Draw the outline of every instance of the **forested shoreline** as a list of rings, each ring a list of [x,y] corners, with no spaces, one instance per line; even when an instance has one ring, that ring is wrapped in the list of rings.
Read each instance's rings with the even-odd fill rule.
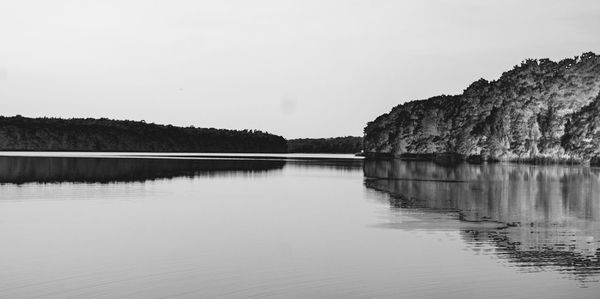
[[[287,141],[288,147],[288,152],[299,153],[358,153],[362,151],[362,137],[346,136],[344,137],[322,138],[309,138],[291,139]]]
[[[0,117],[0,150],[5,151],[114,151],[135,152],[139,151],[158,152],[226,152],[283,153],[287,152],[287,144],[285,139],[280,136],[256,130],[233,130],[209,128],[179,127],[168,125],[162,125],[137,121],[85,118],[62,119],[58,118],[31,118],[19,116],[5,117]]]
[[[280,136],[256,130],[233,130],[209,128],[181,127],[136,121],[87,118],[62,119],[58,118],[31,118],[18,115],[11,117],[0,116],[0,151],[93,151],[104,152],[108,151],[129,152],[206,152],[257,153],[357,153],[362,150],[362,138],[352,136],[328,138],[304,138],[287,140]]]
[[[377,156],[421,158],[440,158],[444,160],[465,160],[477,163],[485,161],[506,161],[536,163],[583,163],[600,164],[600,133],[598,129],[600,122],[600,55],[588,52],[573,58],[568,58],[555,62],[548,59],[528,59],[503,74],[499,79],[492,81],[481,79],[473,83],[458,95],[444,95],[402,103],[369,123],[364,130],[364,150],[367,156]]]

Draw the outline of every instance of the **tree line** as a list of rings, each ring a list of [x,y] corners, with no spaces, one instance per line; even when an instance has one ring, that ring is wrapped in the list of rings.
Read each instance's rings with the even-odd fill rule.
[[[13,117],[0,117],[0,150],[7,151],[113,151],[136,152],[195,152],[264,153],[356,153],[362,151],[362,137],[344,137],[312,139],[308,138],[287,140],[280,136],[257,130],[235,130],[208,128],[182,127],[149,123],[139,121],[86,118],[29,118],[18,115]]]
[[[347,137],[323,138],[312,138],[292,139],[287,141],[288,147],[288,152],[297,153],[358,153],[362,151],[362,137],[345,136]]]
[[[143,121],[137,121],[85,118],[62,119],[58,118],[28,118],[17,115],[13,117],[0,117],[0,150],[11,151],[116,151],[183,152],[230,152],[283,153],[287,151],[287,144],[285,139],[280,136],[256,130],[233,130],[209,128],[179,127],[168,125],[150,124]]]

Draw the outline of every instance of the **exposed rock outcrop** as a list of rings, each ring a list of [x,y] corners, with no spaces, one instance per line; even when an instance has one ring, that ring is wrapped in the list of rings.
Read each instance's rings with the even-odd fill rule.
[[[365,129],[364,149],[367,154],[392,156],[415,155],[432,155],[448,153],[468,158],[472,161],[494,160],[509,161],[559,161],[585,162],[594,161],[600,154],[600,56],[590,52],[577,57],[556,62],[545,59],[536,60],[528,59],[512,70],[504,73],[498,80],[489,82],[483,79],[474,82],[460,95],[443,95],[424,100],[412,101],[396,106],[388,113],[369,123]]]

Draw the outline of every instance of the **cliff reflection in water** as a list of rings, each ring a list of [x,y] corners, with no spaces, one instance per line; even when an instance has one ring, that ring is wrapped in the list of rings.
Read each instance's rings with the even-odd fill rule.
[[[460,165],[452,168],[426,162],[393,160],[389,161],[364,161],[365,186],[390,194],[390,206],[408,211],[441,212],[452,215],[461,220],[462,225],[457,226],[462,236],[474,251],[491,245],[497,255],[511,263],[529,271],[554,269],[572,274],[568,276],[585,281],[600,274],[600,169],[584,167],[518,165],[514,164]],[[394,226],[402,229],[402,222]]]
[[[190,177],[204,175],[208,176],[241,173],[250,174],[283,168],[286,162],[282,160],[254,160],[250,159],[242,160],[220,159],[168,159],[146,158],[84,158],[62,157],[0,157],[0,183],[13,183],[18,184],[32,182],[48,183],[59,182],[81,182],[92,183],[131,182],[185,176]]]

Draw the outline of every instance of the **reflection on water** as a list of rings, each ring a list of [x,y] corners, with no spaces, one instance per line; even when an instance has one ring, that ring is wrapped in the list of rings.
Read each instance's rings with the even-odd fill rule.
[[[245,159],[247,160],[225,159],[167,159],[157,158],[153,159],[123,158],[46,157],[45,157],[0,157],[0,183],[16,183],[39,182],[43,183],[60,182],[78,182],[97,183],[142,181],[155,179],[179,177],[183,176],[190,177],[206,175],[212,176],[219,175],[225,175],[233,173],[259,173],[271,170],[282,169],[285,164],[285,160]]]
[[[287,163],[294,165],[297,168],[312,169],[316,168],[333,170],[340,171],[352,172],[361,171],[363,166],[362,160],[356,159],[347,159],[343,161],[338,159],[324,159],[320,160],[298,160],[288,161]]]
[[[433,163],[395,160],[394,161],[364,161],[365,183],[367,187],[388,193],[390,205],[394,208],[405,208],[425,217],[454,218],[462,220],[458,226],[464,239],[476,250],[493,245],[495,254],[512,264],[533,271],[552,269],[567,273],[572,277],[584,281],[595,280],[600,271],[600,170],[586,167],[543,166],[504,164],[470,165],[466,164],[453,167],[445,167]],[[387,226],[399,228],[419,228],[419,224],[401,221]],[[437,220],[438,229],[442,229],[449,222]],[[442,212],[433,217],[431,212]]]
[[[597,278],[598,171],[582,168],[489,165],[443,168],[430,163],[367,161],[335,156],[326,157],[266,156],[248,157],[219,155],[211,157],[146,154],[131,154],[127,157],[91,156],[33,158],[38,152],[26,157],[0,158],[0,298],[213,298],[289,298],[455,298],[476,297],[533,298],[596,297],[600,284],[588,282]]]

